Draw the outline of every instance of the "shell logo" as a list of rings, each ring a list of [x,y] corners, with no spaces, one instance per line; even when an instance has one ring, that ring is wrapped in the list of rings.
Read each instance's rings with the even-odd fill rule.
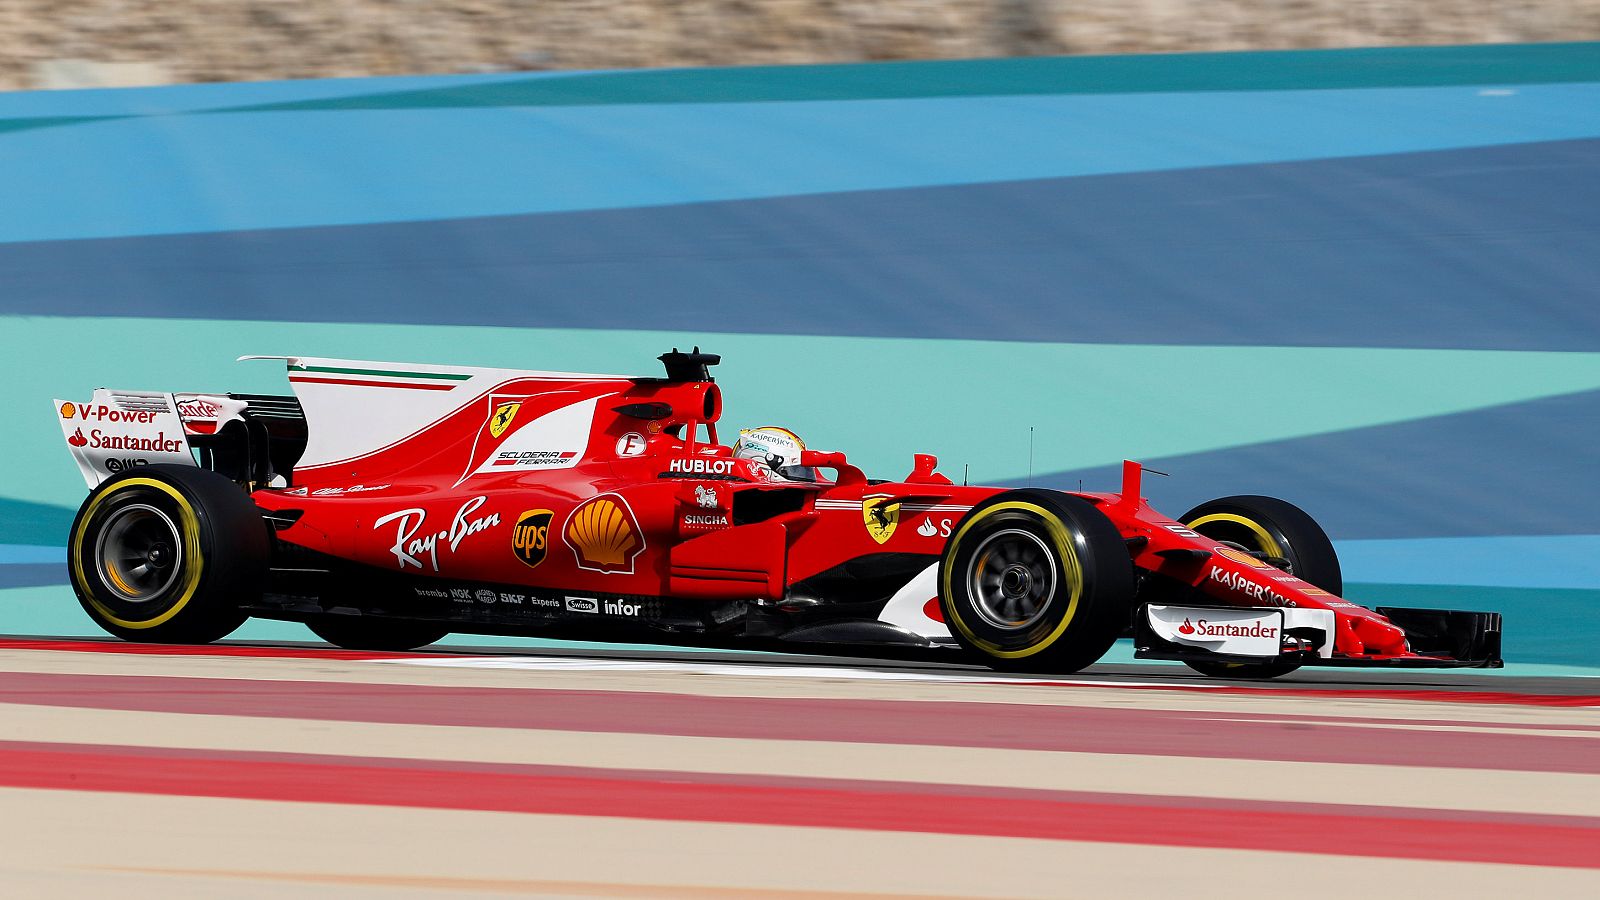
[[[616,494],[598,496],[580,506],[569,516],[563,533],[566,541],[574,551],[578,567],[607,574],[633,574],[634,560],[646,548],[636,520],[624,499]]]

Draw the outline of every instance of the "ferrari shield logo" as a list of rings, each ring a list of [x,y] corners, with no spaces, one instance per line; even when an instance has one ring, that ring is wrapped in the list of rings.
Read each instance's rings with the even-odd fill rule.
[[[888,496],[865,497],[862,508],[864,521],[867,532],[879,544],[885,544],[894,533],[898,525],[900,510],[900,502]]]
[[[489,430],[492,437],[496,439],[500,438],[510,426],[522,404],[520,401],[497,404],[491,416],[489,424]]]

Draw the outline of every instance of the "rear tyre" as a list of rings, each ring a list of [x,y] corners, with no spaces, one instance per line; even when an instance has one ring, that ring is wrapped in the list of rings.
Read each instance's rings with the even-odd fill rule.
[[[1133,583],[1131,558],[1119,533],[1107,518],[1084,499],[1045,490],[1017,490],[998,495],[975,506],[958,524],[939,564],[940,594],[943,615],[958,643],[994,669],[1071,673],[1100,660],[1122,631],[1130,614]]]
[[[68,552],[69,576],[81,605],[97,624],[111,634],[131,642],[206,644],[228,635],[248,618],[239,606],[259,598],[270,550],[267,526],[247,494],[229,479],[201,468],[155,464],[120,473],[103,482],[82,504],[70,532]]]
[[[428,623],[391,620],[355,616],[351,617],[326,618],[306,623],[315,635],[328,643],[345,649],[383,651],[405,651],[415,649],[437,642],[449,633],[448,629]]]
[[[1222,544],[1277,560],[1285,570],[1317,587],[1336,595],[1343,593],[1342,572],[1334,547],[1324,531],[1313,518],[1298,507],[1280,499],[1255,495],[1241,495],[1216,499],[1199,505],[1182,516],[1180,520],[1191,529]],[[1186,664],[1199,673],[1213,677],[1262,680],[1282,676],[1300,668],[1299,664],[1281,661],[1260,664],[1191,661]]]

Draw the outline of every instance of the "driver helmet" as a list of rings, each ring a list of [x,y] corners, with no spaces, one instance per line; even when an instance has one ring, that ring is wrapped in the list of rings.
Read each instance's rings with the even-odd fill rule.
[[[801,454],[805,447],[803,440],[793,432],[785,428],[773,426],[765,426],[741,431],[733,449],[734,458],[749,460],[766,467],[778,480],[814,482],[817,476],[812,468],[800,465]]]

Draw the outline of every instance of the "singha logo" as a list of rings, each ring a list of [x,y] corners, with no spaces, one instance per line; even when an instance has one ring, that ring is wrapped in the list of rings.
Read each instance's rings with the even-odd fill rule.
[[[719,506],[717,495],[715,489],[702,485],[695,486],[695,496],[698,506],[702,508],[713,509]]]

